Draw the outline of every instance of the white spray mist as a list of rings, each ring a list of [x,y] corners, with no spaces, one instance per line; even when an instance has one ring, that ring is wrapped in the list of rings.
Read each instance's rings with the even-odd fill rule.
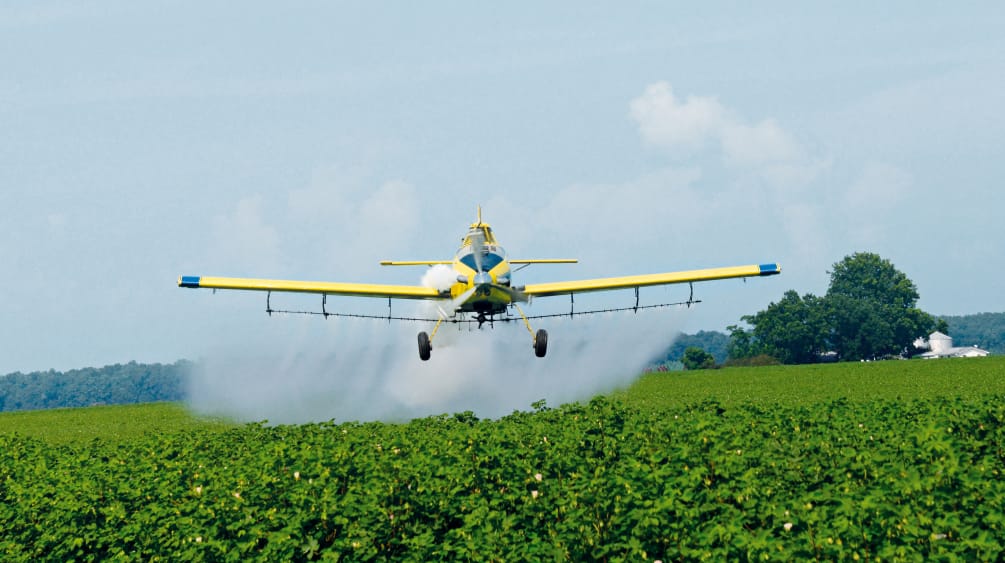
[[[525,409],[542,398],[551,406],[581,400],[630,384],[650,360],[669,345],[683,322],[685,310],[674,308],[581,317],[536,320],[534,327],[549,331],[549,349],[545,359],[534,356],[531,336],[521,322],[499,323],[479,330],[469,325],[443,324],[435,337],[431,360],[424,362],[418,358],[416,333],[433,328],[424,324],[357,319],[284,316],[261,320],[260,333],[238,343],[217,346],[204,355],[190,381],[189,402],[194,411],[250,421],[268,420],[272,423],[296,423],[316,421],[379,420],[397,421],[435,414],[474,411],[478,416],[494,418]],[[456,276],[448,266],[436,266],[426,271],[424,285],[441,288],[453,282]],[[427,303],[422,305],[419,314],[433,314]]]

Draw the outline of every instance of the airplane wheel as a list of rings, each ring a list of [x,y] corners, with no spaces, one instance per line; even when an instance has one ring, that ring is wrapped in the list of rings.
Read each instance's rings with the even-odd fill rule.
[[[547,351],[548,337],[548,333],[542,329],[537,331],[534,343],[535,355],[540,358],[545,356]]]
[[[428,361],[431,355],[431,345],[428,334],[425,332],[420,332],[418,335],[418,342],[419,356],[422,361]]]

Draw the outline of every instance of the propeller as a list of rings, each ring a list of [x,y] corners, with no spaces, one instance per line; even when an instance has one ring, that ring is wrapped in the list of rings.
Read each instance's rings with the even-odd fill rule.
[[[482,264],[485,240],[484,233],[480,228],[478,230],[468,236],[471,243],[477,273],[481,273],[483,271]]]
[[[450,300],[446,310],[437,306],[442,317],[443,318],[453,317],[461,307],[471,296],[476,291],[476,287],[472,287],[454,299]]]

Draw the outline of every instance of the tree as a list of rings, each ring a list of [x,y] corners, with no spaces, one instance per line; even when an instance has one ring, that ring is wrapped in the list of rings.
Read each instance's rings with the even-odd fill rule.
[[[702,330],[692,335],[683,333],[676,337],[661,357],[659,361],[680,361],[688,347],[697,347],[706,351],[712,355],[717,363],[724,362],[727,358],[730,338],[725,334],[715,331],[706,331]]]
[[[825,309],[820,298],[810,294],[801,297],[793,290],[788,290],[779,302],[770,304],[767,309],[752,316],[746,316],[742,319],[754,326],[753,335],[756,344],[752,346],[748,345],[748,353],[763,353],[774,357],[786,364],[810,363],[815,362],[824,348],[827,331]],[[737,345],[741,344],[742,340],[738,340]]]
[[[15,373],[0,377],[0,410],[23,410],[66,407],[78,407],[99,404],[123,404],[158,401],[178,401],[185,397],[185,380],[192,369],[193,364],[183,360],[172,364],[118,364],[101,368],[86,368],[63,373],[52,370],[27,374]]]
[[[957,316],[948,316],[943,319],[947,322],[951,332],[941,331],[953,337],[954,343],[965,346],[976,345],[995,354],[1005,354],[1005,313],[980,313],[975,315]]]
[[[927,335],[935,324],[932,317],[916,307],[919,295],[915,284],[889,261],[873,253],[855,253],[834,264],[829,289],[824,298],[808,294],[801,297],[791,289],[776,303],[771,303],[766,310],[741,318],[753,327],[750,331],[730,325],[729,357],[734,361],[764,353],[787,364],[816,362],[821,352],[835,351],[842,360],[870,359],[900,354],[907,350],[918,337]]]
[[[734,361],[754,356],[759,353],[757,346],[753,340],[753,336],[749,331],[738,325],[730,325],[726,328],[729,332],[729,342],[727,350],[728,360]]]
[[[934,325],[933,317],[916,307],[919,296],[916,286],[907,276],[895,268],[892,263],[876,254],[860,252],[847,257],[834,265],[825,305],[829,333],[827,337],[828,342],[842,360],[869,359],[902,353],[918,337],[927,335]]]
[[[715,367],[715,358],[709,353],[700,348],[692,346],[686,349],[682,361],[686,370],[710,369]]]

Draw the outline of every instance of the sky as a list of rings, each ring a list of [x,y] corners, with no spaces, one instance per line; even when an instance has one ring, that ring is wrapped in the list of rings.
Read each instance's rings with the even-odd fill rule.
[[[1002,133],[1005,129],[1005,8],[1001,3],[836,2],[824,3],[517,3],[513,4],[300,2],[279,7],[272,3],[136,2],[5,2],[0,7],[0,316],[0,373],[204,358],[221,348],[234,355],[295,333],[282,346],[362,346],[332,320],[266,316],[264,295],[179,289],[179,274],[416,284],[423,269],[380,267],[379,259],[450,259],[479,206],[512,258],[576,257],[577,265],[534,266],[518,273],[515,284],[770,262],[782,264],[781,277],[697,284],[694,308],[673,311],[654,337],[668,340],[672,331],[724,330],[792,290],[825,294],[831,266],[853,252],[875,252],[892,262],[919,287],[921,308],[936,315],[1005,311],[1001,273],[1005,257]],[[643,289],[643,303],[686,300],[687,287]],[[413,355],[415,327],[382,331],[378,322],[366,339],[402,338]],[[380,300],[333,301],[328,309],[387,311]],[[632,305],[634,294],[583,296],[583,305]],[[275,298],[280,306],[320,308],[313,298]],[[532,304],[533,311],[565,310],[566,298]],[[591,330],[611,332],[608,324],[590,321]]]

